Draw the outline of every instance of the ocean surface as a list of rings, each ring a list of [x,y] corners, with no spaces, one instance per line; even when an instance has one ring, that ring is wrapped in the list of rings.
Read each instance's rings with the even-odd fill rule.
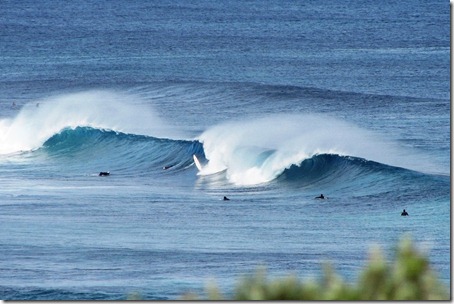
[[[344,279],[354,282],[368,259],[369,249],[378,244],[390,259],[399,240],[408,234],[427,255],[444,284],[451,286],[450,215],[450,2],[442,0],[390,1],[289,1],[285,0],[165,1],[132,0],[16,1],[2,0],[0,10],[0,300],[114,300],[139,294],[143,299],[177,299],[190,290],[201,295],[207,285],[214,281],[225,295],[231,294],[240,278],[264,266],[272,278],[295,274],[302,279],[319,277],[324,262],[329,260]],[[408,210],[409,217],[401,217],[402,209]],[[110,172],[110,176],[99,176],[99,172]],[[327,199],[314,199],[322,193]]]

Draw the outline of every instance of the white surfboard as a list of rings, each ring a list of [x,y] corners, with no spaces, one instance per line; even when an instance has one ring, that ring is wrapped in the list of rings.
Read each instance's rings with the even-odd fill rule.
[[[194,162],[199,171],[202,171],[202,166],[199,161],[195,154],[193,156]]]

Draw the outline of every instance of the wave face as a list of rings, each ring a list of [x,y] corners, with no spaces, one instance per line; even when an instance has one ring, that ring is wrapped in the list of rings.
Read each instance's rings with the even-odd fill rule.
[[[203,154],[202,145],[196,141],[174,140],[157,138],[152,136],[128,134],[111,130],[96,129],[89,127],[77,127],[75,128],[66,128],[45,141],[40,152],[44,152],[53,159],[57,159],[66,162],[69,158],[77,160],[76,164],[84,164],[84,167],[88,166],[99,168],[107,168],[114,170],[123,174],[132,173],[139,175],[152,171],[160,170],[164,167],[173,171],[184,168],[192,164],[192,154]]]

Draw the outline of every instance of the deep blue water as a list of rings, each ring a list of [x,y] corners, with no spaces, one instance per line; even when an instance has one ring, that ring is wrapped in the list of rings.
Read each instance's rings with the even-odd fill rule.
[[[123,299],[136,292],[146,299],[176,299],[189,290],[202,293],[206,284],[214,280],[224,293],[231,293],[238,279],[264,265],[273,278],[295,272],[301,279],[320,275],[322,262],[330,260],[344,279],[355,280],[366,262],[369,248],[378,243],[389,257],[401,236],[410,235],[427,255],[443,282],[450,286],[450,153],[449,4],[444,1],[221,1],[73,1],[69,3],[46,1],[2,1],[0,5],[0,258],[0,298],[16,300],[100,300]],[[202,171],[195,166],[193,154],[200,160]],[[97,176],[100,171],[110,171],[110,176]],[[404,207],[411,216],[399,216]],[[313,199],[323,192],[325,200]]]

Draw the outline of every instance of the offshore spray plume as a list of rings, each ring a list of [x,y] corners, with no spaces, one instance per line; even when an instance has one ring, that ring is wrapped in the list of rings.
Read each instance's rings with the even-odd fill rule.
[[[107,91],[89,91],[78,93],[60,95],[46,100],[42,100],[25,105],[15,118],[0,119],[0,154],[4,154],[37,149],[49,138],[65,128],[74,128],[80,126],[87,126],[95,128],[112,130],[126,133],[165,137],[177,136],[176,132],[165,124],[161,118],[147,105],[140,104],[136,97],[120,93]]]
[[[406,152],[395,143],[373,132],[362,129],[352,124],[326,115],[312,114],[282,114],[265,117],[225,123],[213,127],[204,132],[199,138],[203,144],[206,157],[210,161],[199,174],[205,175],[225,171],[228,179],[233,183],[239,185],[253,185],[271,181],[292,165],[300,165],[302,161],[318,154],[335,154],[362,158],[394,166],[410,168],[421,167],[420,161]]]

